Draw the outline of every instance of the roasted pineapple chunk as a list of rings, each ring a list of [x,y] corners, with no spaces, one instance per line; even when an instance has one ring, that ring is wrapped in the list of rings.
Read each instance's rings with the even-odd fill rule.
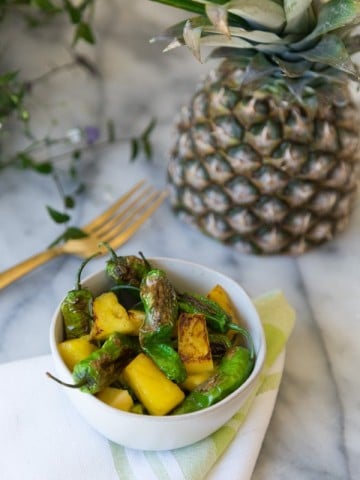
[[[211,300],[217,303],[227,314],[231,316],[234,323],[239,323],[237,318],[237,314],[229,296],[225,289],[221,285],[217,284],[208,292],[207,297]],[[237,333],[231,329],[228,333],[228,337],[232,337]]]
[[[110,387],[106,387],[105,389],[100,392],[96,395],[98,399],[111,406],[118,409],[126,411],[130,411],[132,408],[134,403],[132,397],[126,389],[122,389]]]
[[[79,338],[66,340],[58,344],[58,348],[59,352],[67,367],[72,371],[74,367],[77,363],[90,355],[94,351],[98,348],[90,342],[88,334],[85,336]]]
[[[214,367],[208,335],[205,316],[201,314],[182,313],[179,317],[178,322],[178,352],[188,374],[197,374],[212,371]]]
[[[127,311],[119,302],[114,292],[106,292],[95,298],[93,304],[93,314],[94,320],[90,334],[92,339],[100,340],[104,340],[112,333],[116,331],[123,334],[134,335],[138,334],[139,328],[139,323],[134,314],[130,318]]]
[[[130,388],[135,394],[138,399],[144,406],[151,415],[165,415],[178,405],[184,399],[185,395],[183,391],[174,383],[167,378],[150,358],[142,352],[136,357],[123,370],[121,378]]]
[[[189,374],[185,380],[181,385],[182,388],[188,391],[191,391],[204,382],[214,373],[211,371],[203,371],[205,372]]]
[[[145,318],[145,312],[141,310],[131,309],[127,311],[130,322],[133,324],[135,333],[133,334],[138,336],[140,327],[143,325]]]
[[[208,292],[207,297],[211,300],[217,303],[224,311],[230,315],[235,319],[236,315],[236,313],[231,301],[230,297],[226,291],[221,285],[218,284],[215,286]]]

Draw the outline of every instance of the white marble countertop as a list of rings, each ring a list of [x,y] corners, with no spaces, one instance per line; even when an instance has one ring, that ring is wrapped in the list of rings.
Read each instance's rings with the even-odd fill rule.
[[[166,203],[121,250],[121,254],[131,254],[140,250],[147,256],[174,256],[206,264],[233,277],[253,296],[270,289],[281,288],[297,311],[297,324],[288,345],[283,379],[274,413],[253,476],[253,480],[356,480],[360,474],[360,347],[360,210],[358,201],[349,228],[333,241],[298,258],[246,256],[221,245],[186,226],[175,217]],[[133,1],[113,0],[101,6],[96,12],[97,45],[82,48],[97,64],[102,78],[91,78],[81,70],[69,70],[49,79],[34,89],[32,96],[34,123],[43,132],[63,132],[76,126],[103,125],[111,117],[123,136],[137,136],[154,115],[158,121],[153,137],[155,149],[152,164],[142,159],[129,163],[129,144],[115,145],[91,154],[82,173],[89,190],[79,200],[74,220],[80,224],[90,219],[141,178],[145,178],[158,187],[166,185],[165,169],[172,136],[172,122],[175,114],[193,91],[196,81],[209,70],[209,65],[198,64],[186,50],[165,54],[161,53],[161,45],[150,45],[148,39],[175,21],[174,11],[144,0]],[[71,286],[80,260],[62,256],[1,291],[0,336],[0,363],[49,353],[48,332],[52,311]],[[0,173],[1,271],[46,247],[61,231],[48,217],[44,205],[59,206],[58,194],[48,178],[31,172],[5,170]],[[22,77],[33,78],[57,64],[69,61],[69,54],[59,39],[69,39],[69,32],[64,22],[61,30],[41,29],[28,33],[20,22],[13,20],[1,33],[8,40],[6,51],[2,53],[9,68],[23,64]],[[88,273],[100,269],[103,259],[95,259],[88,267]]]

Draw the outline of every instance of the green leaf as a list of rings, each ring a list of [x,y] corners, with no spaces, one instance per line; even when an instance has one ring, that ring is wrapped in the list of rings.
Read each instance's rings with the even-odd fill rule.
[[[187,47],[188,47],[194,56],[197,60],[201,61],[200,48],[200,41],[202,33],[202,29],[200,27],[192,28],[190,22],[186,22],[183,32],[183,38]]]
[[[42,162],[40,163],[33,163],[32,168],[38,173],[47,175],[53,172],[53,167],[52,163],[48,162]]]
[[[74,239],[72,240],[84,238],[88,236],[88,234],[84,231],[79,228],[73,226],[68,228],[67,229],[64,234],[64,240],[67,240]]]
[[[73,44],[77,43],[80,39],[82,39],[88,43],[91,44],[95,44],[95,38],[92,31],[90,26],[86,23],[82,22],[77,26],[74,38]]]
[[[145,129],[141,136],[144,139],[149,137],[155,127],[156,123],[156,120],[154,119],[152,119],[149,123],[147,127]]]
[[[310,32],[313,28],[314,18],[313,12],[311,8],[312,4],[312,0],[284,0],[284,8],[286,19],[286,24],[285,33],[301,33],[305,35]]]
[[[64,197],[64,203],[66,208],[70,208],[70,209],[74,208],[75,204],[75,201],[73,197],[68,195]]]
[[[263,27],[272,31],[277,31],[281,29],[285,23],[285,13],[282,6],[270,0],[233,0],[228,3],[227,6],[228,11],[239,16],[241,18],[245,20],[251,25],[255,27],[258,26]]]
[[[323,35],[346,26],[357,25],[360,19],[360,4],[359,0],[331,0],[322,6],[319,12],[317,24],[314,30],[306,37],[301,41],[291,46],[297,50],[306,47],[310,41],[315,39]]]
[[[138,154],[139,150],[139,145],[137,140],[136,139],[132,139],[131,142],[131,146],[130,161],[134,161],[136,158]]]
[[[19,167],[24,169],[33,168],[34,163],[35,163],[33,158],[29,155],[23,152],[18,152],[16,156],[17,158],[20,162]]]
[[[61,212],[58,211],[49,206],[46,206],[48,212],[51,218],[57,223],[59,223],[59,224],[68,222],[70,220],[70,216],[68,214]]]
[[[73,24],[79,24],[81,20],[81,9],[74,6],[73,6],[71,2],[67,0],[64,0],[65,8],[68,13],[70,19]]]
[[[360,4],[359,0],[330,0],[329,2],[324,4],[320,11],[318,18],[318,22],[313,34],[321,35],[345,26],[357,24],[360,18]]]
[[[205,4],[209,2],[204,1],[182,0],[149,0],[162,4],[170,6],[176,8],[194,13],[206,17],[206,9]],[[231,25],[235,25],[244,27],[248,27],[247,22],[235,15],[228,13],[228,23]],[[210,3],[227,4],[226,0],[222,1],[214,1]],[[269,1],[271,0],[264,0]]]
[[[206,4],[206,13],[211,22],[217,29],[217,30],[225,35],[230,36],[228,21],[228,13],[226,8],[221,5]]]
[[[145,138],[143,141],[143,149],[147,160],[151,160],[152,156],[152,147],[151,142],[147,139],[149,138]]]
[[[18,74],[18,71],[10,71],[0,76],[0,85],[7,85],[15,80]]]
[[[359,73],[357,68],[351,59],[342,41],[337,37],[333,35],[329,35],[322,38],[322,39],[314,48],[299,53],[300,56],[309,61],[314,62],[321,63],[325,65],[329,65],[350,75],[359,80]]]
[[[74,160],[78,160],[80,159],[82,155],[82,151],[78,149],[77,149],[72,152],[72,157]]]
[[[261,53],[256,53],[250,61],[245,71],[241,82],[245,85],[253,82],[257,80],[266,76],[270,75],[276,70],[276,66],[271,63],[267,60],[266,56]]]
[[[61,9],[57,7],[49,0],[33,0],[33,4],[34,3],[43,11],[51,14],[61,12]]]
[[[82,230],[76,227],[70,227],[66,229],[64,233],[59,236],[50,244],[48,248],[52,248],[61,243],[68,240],[74,240],[83,238],[88,236],[88,234]]]
[[[312,0],[284,0],[283,5],[284,3],[284,9],[287,23],[291,22],[298,18],[303,16],[311,5],[312,4]]]

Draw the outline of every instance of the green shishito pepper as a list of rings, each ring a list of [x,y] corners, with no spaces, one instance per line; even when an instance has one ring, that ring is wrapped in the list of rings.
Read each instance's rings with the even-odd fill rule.
[[[206,381],[194,389],[185,399],[180,406],[175,409],[171,414],[176,415],[189,413],[203,409],[215,404],[236,390],[241,385],[242,385],[249,376],[254,366],[254,361],[248,349],[240,346],[233,346],[227,351],[215,373]]]
[[[210,329],[218,333],[225,333],[231,330],[238,332],[246,338],[249,347],[251,359],[255,354],[252,339],[250,333],[244,328],[232,321],[232,317],[222,308],[217,303],[202,295],[194,293],[188,293],[184,293],[178,294],[178,305],[180,310],[189,313],[200,313],[205,315],[207,323]]]
[[[144,276],[140,286],[140,296],[144,306],[145,314],[145,320],[139,332],[139,338],[141,347],[169,379],[179,383],[183,382],[186,377],[186,371],[184,366],[178,353],[171,345],[174,328],[178,313],[178,307],[176,291],[167,277],[164,271],[157,269],[153,269]]]
[[[108,338],[100,348],[76,364],[72,373],[75,384],[68,384],[58,379],[48,372],[48,376],[62,385],[73,388],[78,388],[84,392],[93,394],[97,393],[118,380],[121,369],[124,363],[140,352],[140,347],[136,338],[115,332],[108,337]]]
[[[63,318],[66,339],[73,339],[88,334],[90,330],[92,321],[92,309],[93,295],[87,288],[82,288],[80,280],[82,272],[87,263],[99,253],[96,254],[89,257],[82,263],[78,271],[75,289],[69,291],[62,302],[60,307]]]
[[[151,269],[150,263],[142,256],[141,258],[132,255],[128,256],[117,256],[115,252],[107,243],[102,244],[109,250],[111,257],[106,263],[105,270],[108,276],[114,280],[117,284],[135,287],[139,287],[142,279]]]

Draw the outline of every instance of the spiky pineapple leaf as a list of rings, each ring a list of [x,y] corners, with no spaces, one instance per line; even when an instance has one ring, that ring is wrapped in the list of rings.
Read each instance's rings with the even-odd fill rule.
[[[243,76],[242,81],[244,85],[255,82],[259,79],[263,78],[272,74],[276,70],[276,66],[267,59],[266,56],[261,53],[256,53],[251,59],[248,64]]]
[[[306,72],[310,70],[311,62],[306,60],[302,60],[295,62],[289,62],[283,59],[273,56],[272,59],[280,68],[284,75],[289,78],[297,78],[303,76]]]
[[[283,2],[284,10],[287,22],[289,22],[293,20],[298,17],[303,15],[311,4],[312,4],[312,0],[304,0],[300,1],[296,0],[283,0]]]
[[[200,42],[202,32],[201,27],[192,28],[190,22],[186,22],[183,32],[183,38],[185,43],[197,60],[201,61]]]
[[[256,53],[253,49],[241,49],[241,56],[239,56],[239,49],[232,47],[218,47],[213,50],[208,57],[209,58],[217,59],[220,58],[235,59],[237,64],[239,68],[245,69],[250,61]]]
[[[207,17],[206,16],[206,4],[210,2],[202,0],[197,1],[191,0],[149,0],[152,1],[190,12]],[[229,24],[238,26],[247,27],[247,23],[236,15],[229,13],[228,16],[228,20]],[[226,3],[226,0],[219,0],[217,1],[212,1],[212,3],[220,3],[218,4]]]
[[[304,0],[300,1],[296,0],[284,0],[283,4],[286,20],[286,32],[300,32],[305,33],[310,31],[311,25],[313,17],[312,12],[310,8],[312,4],[312,0]]]
[[[229,37],[230,37],[230,34],[228,22],[228,13],[226,8],[221,5],[206,4],[206,12],[207,16],[211,22],[216,28],[219,32]]]
[[[271,31],[277,31],[281,29],[285,23],[285,13],[282,6],[279,4],[270,0],[231,0],[226,6],[229,12],[234,13],[254,27],[262,27]]]
[[[339,38],[334,35],[329,35],[324,37],[311,49],[298,53],[301,57],[312,62],[321,63],[325,65],[329,65],[348,74],[356,79],[360,79],[358,69],[352,61],[343,42]]]
[[[347,50],[349,54],[350,55],[354,54],[360,51],[360,35],[356,35],[349,37],[344,40],[343,40]]]
[[[301,41],[293,45],[293,48],[297,50],[299,49],[306,48],[309,42],[321,36],[344,27],[358,24],[360,20],[360,4],[359,0],[331,0],[324,4],[321,8],[318,15],[317,24],[314,30]]]

